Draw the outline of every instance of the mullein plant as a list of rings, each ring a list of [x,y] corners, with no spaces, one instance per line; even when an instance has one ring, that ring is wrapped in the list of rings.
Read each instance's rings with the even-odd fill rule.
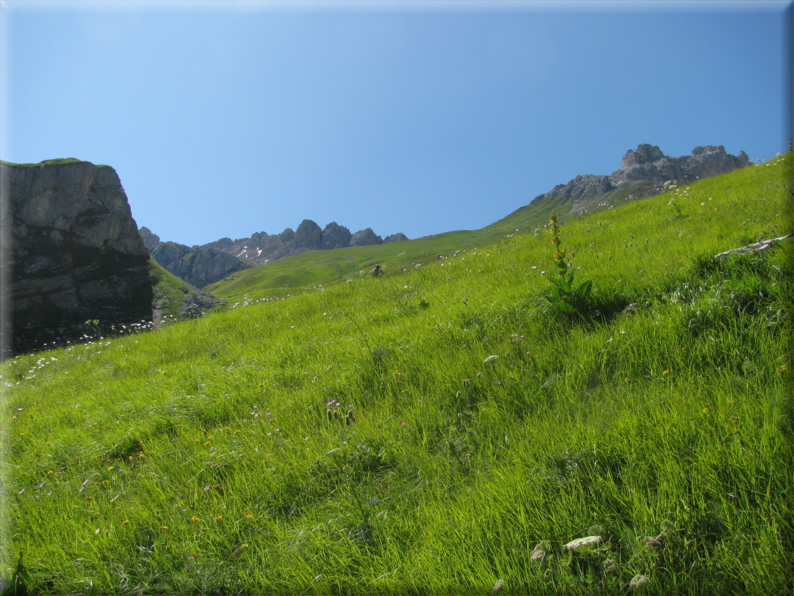
[[[592,287],[592,281],[590,280],[584,282],[574,289],[575,270],[566,255],[566,251],[560,249],[561,242],[558,232],[560,228],[556,214],[553,212],[550,217],[551,229],[553,236],[552,242],[555,246],[555,252],[552,258],[555,262],[556,270],[559,278],[549,277],[549,281],[555,286],[555,294],[547,296],[547,300],[561,312],[572,314],[576,313],[583,314],[587,311],[587,300]]]

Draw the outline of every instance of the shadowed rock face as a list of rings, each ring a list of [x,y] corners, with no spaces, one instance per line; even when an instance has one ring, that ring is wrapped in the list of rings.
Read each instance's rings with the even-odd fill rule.
[[[158,244],[151,252],[152,258],[169,272],[197,288],[202,288],[246,268],[251,268],[250,264],[246,263],[235,257],[219,250],[206,249],[194,250],[186,246],[170,242]]]
[[[76,338],[89,330],[86,321],[98,319],[100,327],[151,320],[153,292],[148,266],[148,252],[140,236],[118,176],[113,168],[74,160],[54,160],[37,164],[23,165],[1,164],[2,204],[3,280],[10,288],[3,301],[11,307],[2,325],[6,354],[33,350],[45,343]]]

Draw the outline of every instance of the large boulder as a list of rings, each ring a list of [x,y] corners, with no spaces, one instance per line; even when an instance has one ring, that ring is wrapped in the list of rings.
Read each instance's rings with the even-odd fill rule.
[[[69,158],[42,162],[38,164],[0,164],[0,177],[3,206],[1,219],[2,245],[3,303],[11,306],[2,326],[4,354],[34,350],[46,343],[59,342],[79,337],[90,329],[107,329],[114,325],[151,320],[153,292],[148,263],[148,253],[131,213],[126,195],[115,169]]]

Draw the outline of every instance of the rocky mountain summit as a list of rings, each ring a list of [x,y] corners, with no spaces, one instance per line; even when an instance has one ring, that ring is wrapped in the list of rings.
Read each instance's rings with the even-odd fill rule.
[[[3,303],[10,306],[2,325],[5,355],[37,348],[45,343],[79,337],[88,330],[151,320],[153,294],[148,252],[138,232],[127,198],[116,171],[111,168],[69,158],[45,161],[38,164],[0,164],[0,179],[4,204],[0,224],[2,231],[2,269]]]
[[[406,240],[406,235],[399,233],[383,238],[375,234],[372,229],[368,228],[351,234],[349,229],[332,221],[323,230],[312,220],[304,219],[295,231],[289,227],[280,234],[270,235],[265,232],[254,233],[250,238],[234,240],[226,238],[207,244],[195,247],[193,249],[212,249],[226,252],[255,265],[262,265],[281,258],[313,250],[326,250],[359,246],[366,246]]]
[[[265,232],[254,233],[251,237],[234,240],[225,238],[207,244],[190,247],[173,242],[161,242],[159,237],[146,227],[140,228],[140,234],[151,255],[163,268],[197,288],[202,288],[245,268],[266,264],[285,257],[313,250],[328,250],[358,246],[365,246],[409,240],[403,233],[383,237],[376,235],[370,227],[352,234],[348,228],[331,221],[323,230],[313,220],[304,219],[295,231],[289,227],[280,234],[270,235]]]
[[[727,154],[723,146],[696,147],[689,156],[673,157],[665,156],[658,146],[641,144],[636,151],[629,150],[623,157],[621,167],[609,175],[580,175],[567,183],[557,185],[552,190],[533,199],[530,205],[550,204],[555,207],[570,204],[570,213],[582,212],[592,205],[592,200],[611,194],[622,199],[636,199],[655,194],[664,188],[664,184],[683,184],[729,172],[749,165],[749,158],[743,151],[737,156]]]

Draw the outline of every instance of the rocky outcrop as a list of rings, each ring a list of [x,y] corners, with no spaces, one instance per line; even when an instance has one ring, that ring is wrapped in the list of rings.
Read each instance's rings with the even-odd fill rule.
[[[387,236],[383,241],[384,244],[387,243],[404,241],[409,239],[405,235],[401,233],[396,234]]]
[[[642,143],[636,151],[629,150],[623,158],[621,167],[611,175],[611,181],[616,186],[626,182],[635,180],[664,182],[670,180],[676,180],[683,183],[690,183],[700,179],[726,173],[749,165],[749,158],[743,151],[737,156],[727,154],[723,146],[714,146],[696,147],[689,156],[669,157],[664,155],[658,147]]]
[[[325,228],[322,233],[322,237],[320,247],[321,250],[328,250],[350,246],[352,235],[348,228],[339,225],[335,222],[330,222]]]
[[[171,242],[159,243],[151,252],[152,258],[165,269],[179,278],[197,288],[202,288],[239,271],[253,266],[223,251],[211,249],[192,249],[187,246]]]
[[[631,200],[657,193],[663,189],[663,184],[667,182],[690,183],[700,179],[726,173],[749,165],[749,159],[743,151],[737,156],[727,154],[723,146],[696,147],[690,155],[678,157],[665,156],[659,147],[641,143],[636,151],[630,150],[623,157],[621,167],[608,176],[600,175],[581,175],[565,184],[556,185],[552,190],[533,199],[532,205],[548,204],[554,208],[570,202],[570,212],[582,211],[585,205],[592,200],[619,189]]]
[[[367,228],[352,235],[350,246],[367,246],[380,244],[384,243],[381,237],[376,235],[371,228]]]
[[[34,350],[46,343],[59,342],[78,337],[90,329],[151,320],[153,292],[148,265],[148,253],[132,217],[126,195],[115,169],[69,158],[42,162],[38,164],[0,164],[0,176],[3,207],[1,222],[2,235],[3,302],[11,307],[2,329],[6,354]]]
[[[158,235],[154,234],[146,227],[142,227],[139,229],[139,233],[146,247],[150,253],[155,247],[161,243],[160,237]]]
[[[326,250],[356,246],[365,246],[400,241],[409,239],[403,234],[399,233],[388,237],[384,240],[373,232],[370,228],[351,234],[349,229],[332,221],[322,230],[313,220],[304,220],[295,232],[289,228],[276,235],[269,235],[265,232],[254,233],[250,238],[234,240],[227,238],[203,245],[192,247],[191,251],[206,250],[222,251],[254,265],[262,265],[289,256],[313,250]]]

